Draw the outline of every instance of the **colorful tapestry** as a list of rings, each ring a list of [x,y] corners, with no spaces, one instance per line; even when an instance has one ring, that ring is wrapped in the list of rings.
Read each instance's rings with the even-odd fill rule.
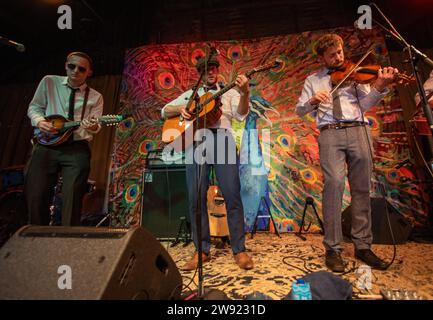
[[[390,65],[383,35],[376,29],[360,32],[351,28],[336,29],[237,41],[215,41],[210,44],[219,50],[219,80],[228,83],[238,75],[258,66],[279,59],[281,64],[276,68],[256,74],[250,82],[250,113],[243,123],[232,121],[241,157],[245,156],[247,145],[253,150],[256,158],[253,164],[241,165],[240,172],[245,218],[248,230],[252,228],[257,214],[262,218],[260,228],[266,227],[269,209],[280,232],[297,230],[301,222],[307,197],[311,197],[320,216],[322,209],[322,192],[323,186],[317,140],[318,132],[312,114],[299,119],[294,110],[305,78],[318,70],[321,66],[312,49],[314,44],[323,33],[334,32],[340,34],[345,41],[346,57],[356,61],[372,46],[376,49],[366,62]],[[133,116],[120,124],[116,132],[112,159],[109,207],[115,226],[139,225],[140,215],[142,176],[148,151],[163,147],[161,140],[161,109],[165,104],[193,86],[198,77],[194,66],[198,57],[207,55],[209,48],[209,43],[183,43],[179,44],[149,45],[127,51],[121,91],[120,111]],[[375,151],[375,170],[373,196],[379,196],[384,193],[392,206],[414,223],[425,224],[426,211],[423,207],[421,191],[413,167],[398,165],[411,156],[399,100],[396,91],[392,93],[379,104],[368,111],[367,116],[372,126]],[[306,220],[316,231],[318,226],[312,206],[306,206]],[[344,208],[350,204],[350,192],[347,185],[343,201]],[[251,174],[252,169],[261,169],[262,174]]]

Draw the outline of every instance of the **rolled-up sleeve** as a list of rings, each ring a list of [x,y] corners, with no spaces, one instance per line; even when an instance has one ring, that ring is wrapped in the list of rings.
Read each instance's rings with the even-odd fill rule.
[[[390,91],[387,87],[383,92],[379,92],[376,88],[372,87],[368,84],[364,84],[366,85],[358,85],[357,90],[358,88],[358,95],[362,111],[366,111],[373,106],[378,104]]]
[[[316,105],[312,105],[308,102],[313,96],[314,93],[310,77],[307,77],[304,83],[303,89],[301,95],[298,100],[298,102],[296,106],[296,114],[300,117],[301,117],[311,112],[317,108],[317,106]]]
[[[30,102],[27,114],[31,122],[32,126],[36,126],[41,121],[45,120],[45,113],[47,106],[47,82],[49,79],[46,75],[40,82],[38,86],[31,102]]]
[[[249,107],[247,113],[242,115],[238,112],[238,108],[240,103],[241,94],[236,90],[233,89],[227,92],[228,94],[230,91],[230,103],[232,114],[233,117],[237,120],[241,122],[245,120],[247,118],[249,111]]]
[[[173,106],[186,105],[188,102],[190,95],[191,97],[192,91],[193,90],[188,90],[175,99],[171,101],[165,105],[163,107],[161,110],[161,117],[162,119],[166,119],[165,110],[167,106]]]

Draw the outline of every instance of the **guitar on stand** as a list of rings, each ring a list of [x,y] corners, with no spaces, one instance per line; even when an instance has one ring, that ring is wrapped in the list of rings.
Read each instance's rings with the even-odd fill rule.
[[[193,138],[196,130],[211,126],[219,120],[222,114],[222,110],[220,108],[219,98],[225,93],[236,85],[234,80],[222,89],[215,93],[208,92],[201,96],[197,102],[193,101],[187,106],[186,110],[193,115],[191,120],[185,120],[181,115],[170,118],[165,121],[162,132],[162,141],[165,143],[169,143],[176,142],[173,144],[174,150],[179,151],[187,149],[193,142]],[[245,73],[245,76],[251,80],[253,74],[274,68],[280,65],[280,61],[276,60],[275,61],[255,68]],[[198,110],[198,116],[196,115]]]
[[[207,194],[207,204],[209,224],[210,236],[216,238],[217,238],[218,242],[220,243],[216,244],[217,249],[219,247],[224,248],[229,238],[229,231],[227,219],[227,211],[225,201],[220,189],[217,185],[215,177],[215,172],[213,167],[211,170],[211,184],[208,189]]]
[[[34,140],[38,143],[45,146],[56,146],[60,145],[69,139],[69,138],[77,128],[81,125],[81,121],[71,121],[60,115],[51,115],[44,118],[51,123],[57,131],[56,133],[49,133],[41,131],[39,128],[35,128],[34,135]],[[90,120],[94,123],[109,125],[116,125],[128,117],[124,115],[106,115],[92,120]]]

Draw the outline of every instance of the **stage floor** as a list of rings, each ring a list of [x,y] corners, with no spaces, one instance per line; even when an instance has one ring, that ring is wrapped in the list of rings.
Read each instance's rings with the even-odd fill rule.
[[[252,240],[248,233],[247,237],[246,246],[255,263],[254,269],[246,271],[241,269],[235,264],[230,247],[218,248],[213,244],[211,250],[212,260],[204,264],[203,270],[205,287],[222,290],[229,298],[240,300],[248,298],[252,295],[274,300],[280,300],[288,294],[291,288],[291,283],[296,279],[306,274],[305,267],[312,271],[327,270],[324,261],[324,251],[321,235],[311,234],[306,235],[306,241],[301,240],[293,234],[288,233],[282,234],[280,239],[276,234],[266,233],[257,233]],[[372,289],[367,292],[357,288],[358,277],[355,270],[342,277],[352,283],[354,294],[379,294],[382,287],[398,289],[414,290],[425,299],[433,300],[433,244],[427,244],[408,242],[403,245],[397,245],[397,254],[394,262],[387,271],[372,270]],[[163,246],[167,249],[179,268],[194,254],[194,247],[192,243],[185,247],[182,242],[172,248],[168,242],[162,242]],[[356,268],[364,263],[354,258],[353,245],[348,242],[344,244],[343,258],[349,262],[349,268]],[[380,257],[390,262],[393,255],[393,245],[373,245],[374,252]],[[180,271],[183,277],[183,284],[193,290],[197,288],[197,274],[193,271]],[[194,275],[194,283],[190,281]],[[184,288],[185,293],[188,288]]]

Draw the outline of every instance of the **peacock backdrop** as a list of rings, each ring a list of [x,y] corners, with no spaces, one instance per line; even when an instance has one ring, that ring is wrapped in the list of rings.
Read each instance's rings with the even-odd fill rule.
[[[294,111],[306,77],[320,69],[321,65],[312,49],[318,38],[325,33],[336,32],[344,39],[346,57],[356,61],[373,45],[375,49],[368,62],[389,66],[389,59],[383,36],[378,29],[359,31],[349,28],[333,29],[245,40],[217,41],[211,43],[219,52],[219,80],[227,84],[240,74],[259,66],[279,59],[280,63],[276,68],[255,74],[250,83],[250,111],[245,122],[232,121],[241,159],[251,153],[256,157],[252,163],[240,165],[241,190],[247,228],[251,230],[257,213],[268,216],[268,207],[280,232],[297,231],[304,211],[306,198],[311,196],[321,217],[323,184],[317,140],[318,133],[313,114],[300,119]],[[195,66],[197,59],[209,53],[209,43],[191,43],[148,45],[126,51],[120,99],[120,112],[133,115],[118,126],[115,137],[110,173],[109,208],[114,226],[130,226],[139,224],[140,216],[142,175],[148,151],[164,147],[161,141],[162,118],[160,113],[163,106],[194,85],[198,78]],[[423,190],[415,183],[418,179],[412,167],[397,165],[411,156],[400,102],[396,91],[392,91],[381,103],[368,111],[367,117],[371,125],[374,139],[375,161],[372,196],[380,196],[384,193],[391,205],[414,224],[424,224],[427,216],[422,200]],[[312,230],[319,228],[313,210],[307,208],[307,221],[312,223]],[[350,205],[350,192],[347,182],[342,207]],[[262,174],[252,174],[257,167]],[[265,227],[263,220],[259,227]]]

